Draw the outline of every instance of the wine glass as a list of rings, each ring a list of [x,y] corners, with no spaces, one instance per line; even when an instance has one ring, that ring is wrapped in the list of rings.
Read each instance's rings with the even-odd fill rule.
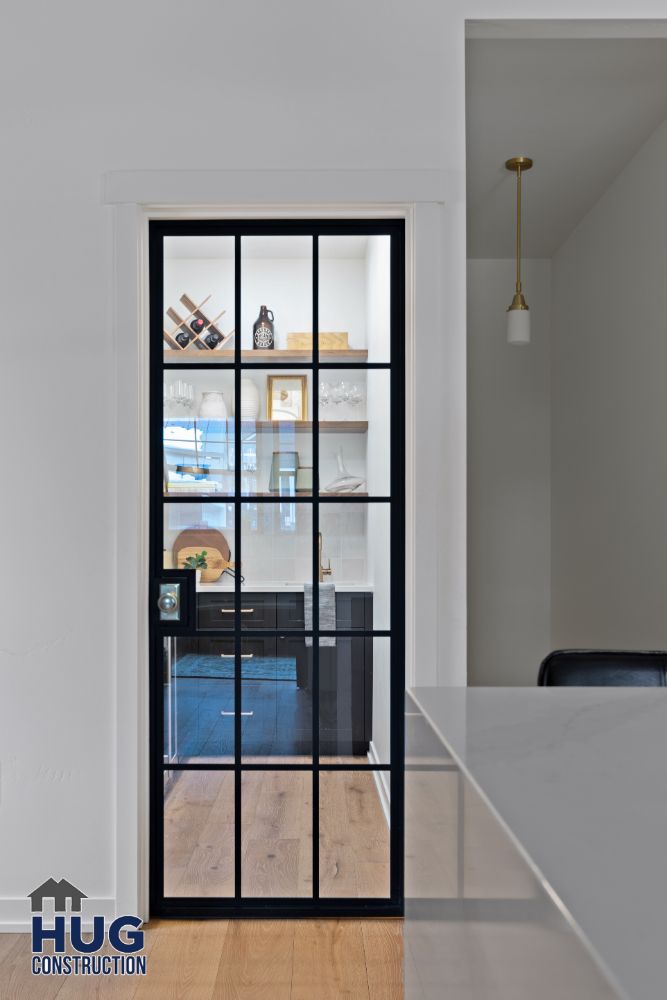
[[[363,401],[363,391],[361,386],[357,383],[353,383],[350,388],[349,399],[350,404],[355,407],[360,406]]]
[[[331,387],[327,381],[321,381],[319,385],[319,402],[321,406],[325,407],[329,405],[331,401]]]

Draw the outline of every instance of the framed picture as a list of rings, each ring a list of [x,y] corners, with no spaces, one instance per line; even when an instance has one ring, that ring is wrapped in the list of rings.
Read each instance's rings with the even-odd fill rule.
[[[298,422],[307,420],[307,375],[268,375],[267,380],[267,416],[269,420]]]

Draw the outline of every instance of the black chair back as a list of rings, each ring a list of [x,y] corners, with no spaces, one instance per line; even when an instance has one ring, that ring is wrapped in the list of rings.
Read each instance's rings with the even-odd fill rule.
[[[597,650],[558,650],[551,653],[544,659],[539,669],[538,686],[594,686],[617,687],[667,687],[667,651],[621,651]]]

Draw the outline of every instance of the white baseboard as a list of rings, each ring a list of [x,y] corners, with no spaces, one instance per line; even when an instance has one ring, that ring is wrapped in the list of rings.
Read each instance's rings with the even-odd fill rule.
[[[386,822],[388,827],[390,827],[390,772],[386,771],[374,771],[373,774],[377,788]],[[380,762],[374,742],[371,740],[369,744],[368,759],[370,763],[376,765],[382,762]]]
[[[30,901],[26,898],[0,898],[0,933],[30,933],[32,924],[32,914],[30,908]],[[96,915],[102,915],[105,919],[105,924],[111,923],[116,916],[116,900],[112,898],[97,898],[93,897],[82,901],[82,926],[84,930],[93,930],[92,917]],[[43,911],[46,919],[51,919],[53,915],[53,909]]]

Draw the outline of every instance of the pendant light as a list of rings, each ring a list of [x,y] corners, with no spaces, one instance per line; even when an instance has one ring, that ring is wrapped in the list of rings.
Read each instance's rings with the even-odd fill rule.
[[[507,169],[516,173],[517,179],[516,206],[516,283],[514,297],[507,311],[507,338],[509,343],[515,345],[522,345],[530,343],[530,313],[522,291],[521,274],[521,181],[523,172],[530,169],[533,165],[532,159],[524,156],[516,156],[506,161],[505,165]]]

